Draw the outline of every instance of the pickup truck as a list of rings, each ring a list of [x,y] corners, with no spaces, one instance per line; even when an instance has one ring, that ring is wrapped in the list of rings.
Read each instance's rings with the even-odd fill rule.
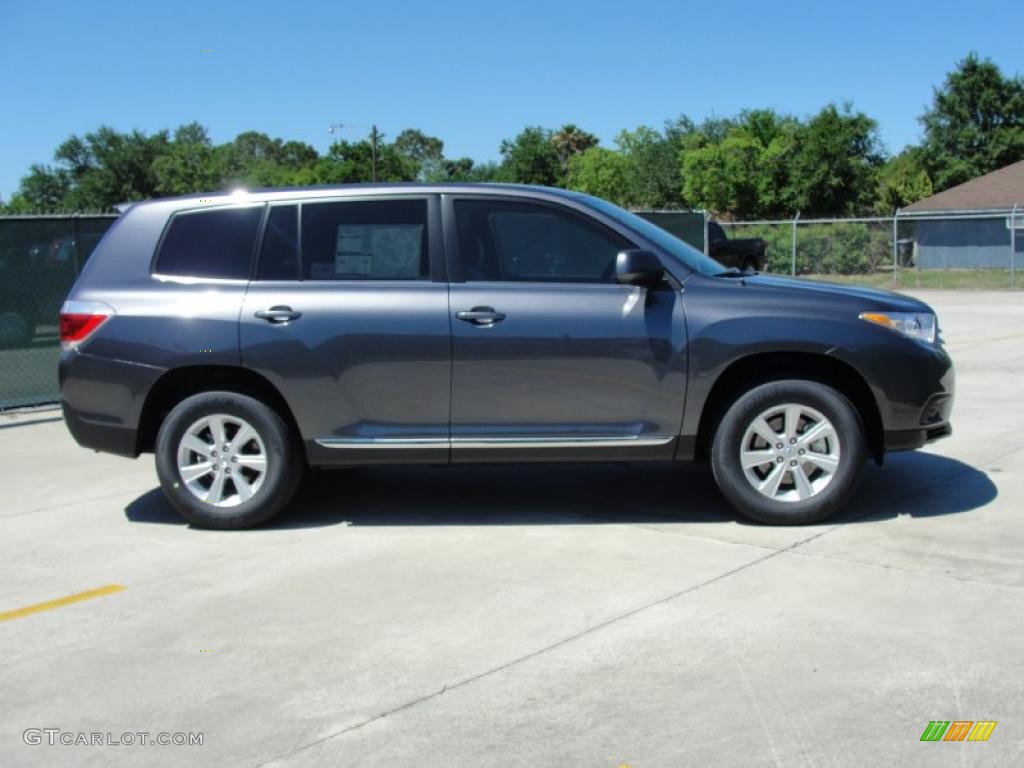
[[[767,263],[767,242],[760,238],[731,239],[727,238],[724,229],[718,222],[709,221],[707,234],[709,247],[708,252],[710,256],[723,265],[743,269],[749,268],[755,271],[764,271]]]

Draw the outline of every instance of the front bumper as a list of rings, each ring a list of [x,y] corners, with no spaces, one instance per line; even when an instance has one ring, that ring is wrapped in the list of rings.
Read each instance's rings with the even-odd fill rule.
[[[902,392],[916,392],[915,396],[902,398],[902,402],[894,403],[890,401],[890,409],[884,433],[884,447],[886,451],[914,450],[932,442],[953,435],[951,417],[955,392],[955,372],[951,360],[943,348],[937,346],[929,356],[927,364],[921,364],[914,369],[915,386]]]
[[[922,447],[927,444],[952,435],[954,430],[949,422],[941,425],[923,429],[903,430],[886,430],[885,435],[885,448],[886,452],[893,451],[914,450]]]

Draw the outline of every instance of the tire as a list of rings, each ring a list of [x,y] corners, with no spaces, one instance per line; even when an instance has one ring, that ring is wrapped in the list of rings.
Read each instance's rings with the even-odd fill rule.
[[[180,402],[163,421],[157,437],[155,455],[157,473],[163,490],[169,501],[187,521],[199,527],[224,530],[248,528],[261,524],[277,514],[290,500],[302,479],[304,467],[301,445],[278,413],[253,397],[225,391],[213,391],[194,395]],[[226,439],[228,460],[222,446],[219,452],[214,435],[218,433]],[[246,443],[232,446],[230,442],[242,432],[243,426],[248,428],[243,437]]]
[[[712,469],[718,486],[732,505],[744,516],[762,523],[792,525],[813,523],[824,519],[842,507],[854,491],[862,474],[866,456],[866,441],[862,423],[856,410],[844,396],[832,388],[816,382],[801,380],[782,380],[758,386],[738,398],[726,412],[716,431],[711,452]],[[776,439],[767,441],[765,426]]]

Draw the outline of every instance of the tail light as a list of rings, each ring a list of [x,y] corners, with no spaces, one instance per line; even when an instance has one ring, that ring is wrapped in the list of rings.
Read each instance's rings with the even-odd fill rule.
[[[85,341],[104,323],[114,314],[113,308],[103,302],[83,301],[66,301],[61,309],[59,319],[59,329],[60,341],[62,349],[67,350],[75,348]]]

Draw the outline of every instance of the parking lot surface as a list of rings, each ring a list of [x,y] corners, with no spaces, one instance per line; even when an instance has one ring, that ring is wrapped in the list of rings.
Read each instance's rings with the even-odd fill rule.
[[[77,448],[54,410],[0,417],[0,609],[0,625],[0,765],[441,766],[671,766],[1022,765],[1024,756],[1024,304],[1019,293],[918,293],[936,308],[958,375],[953,437],[916,453],[891,455],[883,469],[872,465],[851,508],[826,524],[781,529],[742,523],[721,498],[706,467],[590,465],[357,469],[315,474],[280,520],[259,530],[227,533],[191,529],[163,501],[150,455],[132,461]],[[987,742],[921,742],[921,734],[932,720],[998,721]],[[105,742],[146,731],[134,744],[25,744],[28,728],[103,735]],[[148,744],[158,733],[202,733],[202,745]],[[106,586],[104,593],[30,612],[22,609]]]

